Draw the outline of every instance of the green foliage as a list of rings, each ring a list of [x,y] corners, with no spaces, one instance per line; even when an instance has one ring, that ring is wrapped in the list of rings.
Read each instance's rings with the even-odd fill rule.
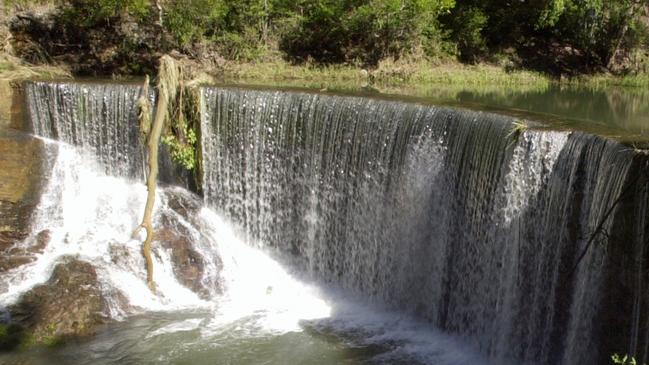
[[[627,53],[647,43],[647,23],[640,20],[647,8],[647,1],[629,0],[552,0],[530,2],[523,1],[507,2],[497,0],[457,0],[457,4],[449,16],[443,17],[443,25],[451,30],[451,40],[458,45],[461,58],[466,61],[475,61],[475,55],[483,54],[494,54],[506,49],[512,49],[530,65],[540,67],[566,67],[562,64],[571,63],[568,67],[579,67],[587,69],[606,67],[611,57],[617,50]]]
[[[139,20],[143,19],[149,14],[150,8],[150,0],[64,0],[60,16],[64,23],[85,27],[92,27],[106,23],[120,16],[129,15],[134,17]]]
[[[271,25],[271,18],[290,13],[285,10],[274,5],[273,0],[172,0],[165,5],[164,25],[181,47],[186,47],[196,42],[210,42],[226,59],[245,60],[251,60],[258,57]],[[280,12],[276,14],[274,9]]]
[[[227,9],[225,2],[221,0],[174,0],[168,2],[164,10],[164,25],[182,47],[192,42],[200,40],[204,37],[213,34],[226,13]]]
[[[259,35],[254,28],[249,27],[240,32],[225,32],[213,38],[215,45],[218,50],[220,55],[229,60],[248,61],[253,61],[259,58],[262,53],[262,45],[260,41]]]
[[[538,18],[536,25],[537,29],[540,29],[552,27],[557,23],[561,16],[564,12],[566,8],[566,0],[551,0],[541,12]]]
[[[415,49],[431,50],[430,42],[440,42],[438,16],[454,6],[454,0],[347,0],[343,1],[327,0],[319,0],[305,4],[294,28],[282,38],[280,45],[290,59],[299,62],[313,60],[324,63],[352,62],[357,61],[370,65],[375,65],[382,59],[389,57],[398,58]]]
[[[459,56],[464,62],[474,62],[487,51],[486,41],[482,33],[488,22],[489,18],[481,8],[474,6],[470,6],[462,9],[458,9],[456,13],[448,17],[447,23],[451,29],[452,36],[457,45]]]
[[[58,4],[60,10],[56,18],[61,25],[52,36],[41,38],[40,43],[53,59],[74,51],[77,43],[101,56],[117,54],[114,61],[134,59],[131,65],[121,67],[137,74],[150,69],[150,55],[177,50],[190,56],[216,53],[228,60],[252,62],[265,61],[280,52],[288,62],[315,65],[347,64],[372,68],[387,60],[415,59],[433,63],[451,56],[458,56],[461,62],[496,61],[496,55],[505,55],[508,69],[517,66],[561,74],[585,73],[613,67],[614,55],[625,65],[616,68],[620,73],[649,68],[649,32],[646,12],[649,7],[647,0],[551,0],[529,1],[475,0],[161,0],[163,32],[156,25],[158,11],[153,0],[16,0],[13,4]],[[117,28],[118,22],[129,22],[129,27]],[[111,52],[102,52],[101,46]],[[133,28],[134,37],[128,36]],[[118,33],[123,28],[126,35]]]
[[[613,364],[624,365],[640,365],[635,358],[636,357],[630,357],[627,355],[622,356],[618,354],[614,354],[611,358]]]
[[[196,145],[197,139],[195,131],[186,127],[183,131],[185,138],[183,142],[176,136],[172,134],[169,134],[162,137],[162,142],[169,147],[172,159],[176,163],[188,170],[193,170],[196,166]]]
[[[200,123],[200,89],[193,87],[188,87],[181,85],[179,89],[177,97],[169,105],[167,124],[165,132],[161,139],[164,144],[168,146],[173,161],[187,170],[193,170],[198,167],[197,150],[197,144],[198,142],[197,133]]]

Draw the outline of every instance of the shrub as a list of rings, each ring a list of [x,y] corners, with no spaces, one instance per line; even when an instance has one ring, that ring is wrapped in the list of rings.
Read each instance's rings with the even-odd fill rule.
[[[150,8],[150,0],[67,0],[63,2],[60,14],[60,19],[63,23],[77,26],[78,27],[93,27],[107,23],[116,18],[123,15],[130,15],[139,20],[143,19],[149,14]]]
[[[486,41],[483,36],[482,32],[488,22],[488,17],[483,10],[475,6],[459,9],[451,16],[447,17],[447,24],[451,29],[451,38],[456,42],[460,59],[466,62],[475,62],[481,56],[486,53],[487,49]]]
[[[373,67],[382,59],[389,57],[398,58],[418,48],[433,50],[439,48],[427,46],[430,42],[438,42],[440,37],[438,18],[439,14],[454,6],[454,0],[353,0],[342,1],[321,0],[313,2],[305,7],[294,29],[282,38],[280,48],[287,54],[288,58],[296,62],[303,62],[311,59],[322,63],[359,62]]]
[[[227,11],[227,6],[223,1],[217,0],[174,0],[166,3],[163,21],[164,26],[174,37],[180,46],[185,46],[195,41],[198,41],[215,33]]]

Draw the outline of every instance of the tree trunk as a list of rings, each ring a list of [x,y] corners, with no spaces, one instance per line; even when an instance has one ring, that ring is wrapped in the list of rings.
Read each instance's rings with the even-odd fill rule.
[[[157,22],[158,26],[162,27],[163,25],[163,8],[161,4],[161,0],[155,0],[155,5],[158,11],[158,17]]]
[[[147,284],[151,291],[155,292],[155,287],[153,279],[153,262],[151,254],[152,243],[154,236],[152,217],[155,200],[155,194],[157,185],[158,165],[158,157],[159,143],[167,111],[168,103],[167,98],[159,98],[156,108],[154,121],[148,134],[147,145],[148,155],[147,192],[147,199],[142,222],[140,227],[146,230],[146,238],[143,244],[142,252],[146,262],[147,280]],[[145,87],[145,97],[148,97],[148,87]]]
[[[615,58],[621,47],[623,43],[624,38],[629,28],[629,23],[633,20],[634,16],[637,11],[637,7],[641,4],[634,2],[630,7],[627,12],[625,22],[619,34],[615,47],[609,55],[606,66],[607,70],[611,70],[615,62]]]
[[[142,222],[138,229],[144,228],[146,232],[146,236],[143,246],[142,252],[146,262],[147,280],[147,284],[151,291],[155,293],[155,285],[153,279],[153,261],[151,255],[151,248],[154,236],[152,217],[155,200],[155,193],[157,184],[158,166],[158,156],[159,144],[165,120],[169,113],[169,105],[176,96],[181,75],[180,68],[170,56],[162,56],[159,63],[157,89],[158,95],[154,119],[148,135],[147,143],[148,157],[147,190],[148,191],[144,214]],[[148,125],[143,119],[149,117],[149,113],[142,111],[145,109],[150,111],[151,108],[141,108],[141,125]],[[141,100],[140,105],[148,105],[148,77],[147,84],[144,89],[147,101]]]

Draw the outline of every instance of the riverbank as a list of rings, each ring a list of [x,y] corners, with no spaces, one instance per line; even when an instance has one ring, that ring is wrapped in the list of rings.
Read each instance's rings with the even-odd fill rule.
[[[353,66],[345,65],[322,66],[314,65],[294,65],[281,60],[271,62],[249,63],[229,63],[222,68],[224,81],[266,84],[270,82],[295,83],[304,82],[307,86],[316,87],[321,84],[323,88],[332,85],[342,86],[365,85],[398,86],[422,86],[439,84],[447,86],[451,85],[466,86],[511,86],[529,88],[539,88],[554,85],[567,85],[593,88],[616,87],[649,87],[649,74],[620,75],[604,74],[581,75],[570,78],[558,78],[535,71],[520,69],[513,69],[503,66],[481,63],[483,64],[470,65],[454,62],[435,64],[426,61],[404,62],[397,62],[390,60],[381,62],[376,69],[368,70]]]
[[[280,59],[260,62],[225,62],[218,66],[208,67],[202,63],[194,64],[218,82],[269,85],[281,84],[287,86],[340,90],[366,88],[372,91],[388,90],[393,93],[401,88],[429,88],[434,85],[493,88],[514,87],[518,89],[542,89],[552,86],[568,86],[598,89],[612,87],[640,88],[649,86],[649,74],[638,74],[622,76],[602,73],[590,75],[581,75],[570,78],[558,78],[535,71],[511,68],[485,63],[470,65],[450,61],[436,64],[424,60],[414,61],[400,61],[388,60],[380,62],[377,68],[368,70],[354,65],[328,65],[306,64],[295,65]],[[32,65],[12,55],[4,53],[0,55],[0,80],[10,81],[32,79],[58,79],[75,77],[71,71],[73,65],[58,64],[48,65]],[[135,78],[145,75],[132,75],[112,74],[104,77],[114,79]]]
[[[30,79],[53,79],[70,78],[73,76],[66,65],[32,65],[23,61],[16,57],[6,53],[0,53],[0,82],[8,82],[25,80]]]

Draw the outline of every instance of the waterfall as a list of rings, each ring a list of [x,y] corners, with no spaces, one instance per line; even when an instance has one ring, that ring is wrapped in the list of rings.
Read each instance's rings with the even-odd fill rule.
[[[205,202],[239,224],[249,239],[293,255],[297,265],[314,276],[427,319],[434,327],[466,337],[496,362],[517,361],[527,363],[564,364],[603,362],[615,347],[608,342],[601,318],[611,308],[612,247],[623,246],[623,239],[613,237],[618,222],[632,220],[632,228],[646,233],[646,223],[614,205],[632,179],[636,152],[618,143],[578,132],[560,132],[532,129],[516,132],[511,118],[479,112],[362,98],[279,91],[260,91],[232,88],[204,88],[203,93],[202,147]],[[636,193],[638,217],[645,217],[647,193]],[[644,294],[635,289],[637,311],[647,306]],[[595,231],[612,206],[613,214]],[[643,288],[642,275],[635,280],[636,288]]]
[[[25,86],[32,131],[45,140],[49,177],[31,223],[31,235],[19,245],[27,252],[46,231],[49,241],[32,261],[0,274],[0,305],[9,305],[34,286],[47,281],[57,263],[72,255],[93,265],[112,318],[124,318],[135,312],[207,309],[210,318],[194,318],[160,327],[141,338],[146,342],[176,331],[199,331],[201,340],[163,351],[160,358],[175,359],[177,353],[204,351],[212,343],[229,343],[239,352],[240,338],[258,338],[307,330],[339,336],[355,345],[387,347],[375,362],[452,363],[483,363],[483,354],[493,363],[555,364],[606,363],[612,353],[630,353],[646,361],[649,355],[649,295],[647,291],[649,168],[647,155],[619,143],[588,134],[533,127],[519,130],[515,119],[483,112],[367,98],[225,87],[203,87],[201,133],[203,198],[185,190],[187,176],[175,169],[164,147],[161,153],[162,187],[157,191],[154,219],[161,242],[154,244],[156,295],[147,290],[140,238],[130,236],[139,223],[146,196],[144,154],[138,130],[136,102],[143,90],[138,85],[32,82]],[[176,261],[178,245],[191,251],[191,278],[183,278]],[[317,288],[295,277],[313,279]],[[263,252],[272,250],[280,262]]]
[[[49,241],[43,251],[34,262],[3,273],[3,284],[0,288],[0,303],[5,305],[16,301],[19,296],[36,285],[47,281],[56,265],[65,257],[74,256],[93,264],[98,274],[100,285],[110,304],[110,316],[118,318],[125,315],[125,303],[120,303],[120,297],[125,297],[129,306],[142,309],[156,310],[191,307],[204,305],[196,294],[181,285],[174,274],[169,250],[157,246],[155,279],[160,291],[158,296],[152,294],[148,289],[145,282],[144,260],[141,254],[141,240],[130,236],[139,223],[146,198],[146,187],[142,184],[105,174],[101,165],[93,157],[83,153],[78,148],[55,142],[48,142],[47,147],[51,175],[33,219],[31,227],[32,235],[21,244],[26,248],[34,245],[40,232],[48,231]],[[157,194],[156,222],[160,226],[162,220],[167,220],[166,226],[183,225],[192,228],[168,205],[174,191],[162,191]],[[204,280],[217,280],[215,270],[207,270]],[[194,245],[201,241],[196,237]],[[191,233],[198,236],[195,228]]]
[[[145,165],[142,145],[137,127],[137,102],[142,92],[142,87],[134,85],[34,82],[26,84],[26,95],[32,127],[36,135],[79,146],[97,156],[107,174],[144,179],[145,174]]]
[[[143,88],[135,85],[31,82],[26,84],[26,98],[31,126],[34,133],[45,140],[47,161],[43,163],[50,173],[39,203],[32,217],[31,235],[16,248],[27,252],[46,236],[45,246],[29,263],[3,273],[0,288],[0,306],[15,303],[21,295],[35,286],[47,281],[56,265],[71,255],[89,263],[95,268],[102,291],[109,302],[109,317],[121,318],[133,311],[204,307],[207,300],[221,293],[221,264],[215,239],[203,235],[201,225],[206,224],[199,217],[200,202],[190,193],[178,187],[161,187],[157,190],[154,218],[158,236],[154,249],[154,279],[158,288],[156,294],[150,293],[144,281],[145,267],[141,252],[142,231],[137,238],[131,236],[140,223],[146,199],[144,152],[139,133],[137,101]],[[195,283],[182,282],[174,255],[182,249],[201,269],[192,279]],[[169,182],[179,182],[179,174],[172,165],[167,152],[162,149],[161,178]]]
[[[144,142],[139,131],[137,102],[143,91],[143,86],[131,84],[99,83],[37,82],[25,83],[26,104],[28,109],[31,128],[36,135],[77,146],[97,159],[107,175],[143,180],[146,174],[145,163]],[[172,163],[168,149],[165,145],[161,145],[159,161],[160,169],[159,179],[164,183],[187,186],[187,174]],[[149,99],[154,102],[155,94],[150,90]]]
[[[254,361],[268,355],[264,342],[294,338],[288,350],[297,361],[307,358],[337,362],[347,350],[316,337],[295,337],[305,329],[329,337],[328,333],[341,334],[352,346],[381,348],[376,363],[400,361],[444,364],[465,363],[483,364],[482,358],[459,340],[447,336],[401,313],[377,309],[343,295],[328,297],[318,288],[298,280],[292,271],[240,238],[227,220],[202,205],[195,195],[179,187],[164,187],[157,190],[154,217],[157,238],[153,246],[155,294],[147,289],[145,267],[141,252],[142,237],[133,238],[131,234],[140,221],[146,197],[146,189],[142,181],[129,173],[132,161],[105,158],[97,144],[125,143],[95,139],[74,141],[58,136],[70,143],[45,139],[47,159],[45,169],[51,172],[31,224],[31,235],[18,246],[26,251],[36,245],[46,231],[49,241],[33,261],[0,274],[0,306],[5,307],[17,302],[23,294],[50,278],[54,267],[71,256],[91,264],[96,272],[103,297],[108,301],[107,317],[130,320],[121,322],[124,332],[101,334],[83,345],[74,344],[59,352],[48,352],[45,362],[76,363],[90,359],[97,364],[179,362],[202,363],[194,357],[207,353],[205,363]],[[200,275],[189,282],[183,280],[174,260],[177,241],[184,241],[194,253],[192,265],[202,267]],[[139,325],[130,315],[159,311],[184,313],[170,323]],[[64,117],[56,113],[48,117],[35,118],[43,113],[42,106],[31,105],[34,130],[53,130]],[[102,88],[42,84],[42,90],[79,88],[88,94],[101,95]],[[69,121],[83,135],[90,135],[80,119]],[[274,363],[291,362],[280,351]],[[131,128],[135,121],[133,114],[120,128]],[[179,342],[177,336],[188,332],[189,340]],[[306,348],[316,350],[313,355],[299,352]],[[111,127],[117,122],[111,119],[105,123]],[[99,134],[107,133],[97,128]]]

